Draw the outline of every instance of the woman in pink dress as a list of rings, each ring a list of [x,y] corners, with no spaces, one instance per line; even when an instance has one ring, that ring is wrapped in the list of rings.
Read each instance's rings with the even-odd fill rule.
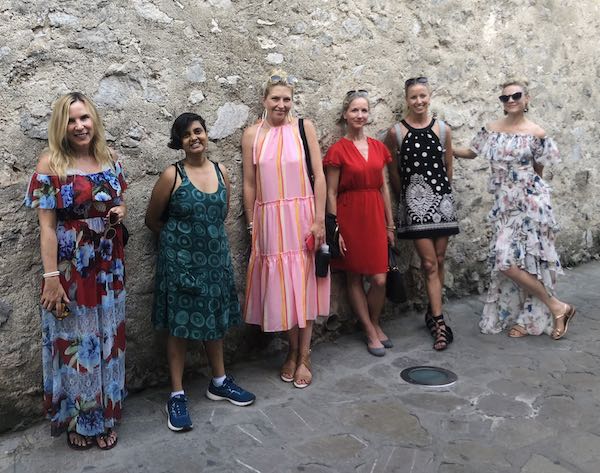
[[[288,353],[280,372],[280,379],[302,389],[311,383],[310,346],[313,322],[317,315],[329,315],[330,276],[317,278],[315,274],[315,249],[324,244],[325,182],[316,130],[311,121],[305,119],[304,126],[314,177],[314,191],[308,174],[299,120],[291,116],[293,90],[297,80],[282,71],[274,71],[267,80],[263,96],[264,113],[261,120],[245,130],[242,140],[243,166],[243,196],[245,213],[252,239],[251,253],[248,265],[244,317],[247,323],[259,325],[264,332],[286,331],[289,339]]]

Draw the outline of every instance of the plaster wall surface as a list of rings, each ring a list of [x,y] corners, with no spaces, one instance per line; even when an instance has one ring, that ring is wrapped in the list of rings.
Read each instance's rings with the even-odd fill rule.
[[[362,88],[369,90],[372,105],[369,132],[373,137],[396,121],[402,109],[404,79],[420,75],[429,76],[434,92],[431,110],[453,127],[455,144],[467,145],[477,129],[500,114],[498,85],[508,77],[527,77],[531,83],[532,106],[528,115],[558,141],[563,163],[544,172],[554,191],[554,206],[562,228],[557,243],[564,265],[574,265],[598,256],[600,245],[600,220],[598,142],[600,64],[596,47],[600,42],[600,4],[595,0],[463,0],[433,0],[421,2],[389,0],[325,0],[321,1],[147,0],[115,1],[3,0],[0,5],[0,330],[0,431],[39,418],[41,393],[39,294],[41,266],[36,215],[21,204],[26,185],[47,137],[47,124],[52,102],[63,93],[79,89],[94,99],[100,108],[109,141],[122,157],[129,179],[127,224],[133,236],[127,248],[128,300],[128,385],[133,390],[167,381],[161,336],[156,335],[150,322],[156,242],[142,223],[150,192],[161,170],[181,156],[166,147],[171,122],[182,111],[196,111],[206,118],[209,128],[211,159],[224,163],[231,175],[232,191],[228,225],[238,286],[242,298],[248,246],[241,199],[241,132],[261,114],[261,85],[271,67],[282,67],[300,79],[294,99],[296,112],[315,121],[324,152],[340,135],[335,123],[346,90]],[[446,267],[446,295],[453,296],[485,292],[487,277],[486,261],[490,232],[485,220],[492,198],[485,190],[489,164],[481,160],[456,162],[454,186],[462,232],[451,240]],[[233,330],[226,343],[228,361],[245,358],[269,345],[264,353],[272,353],[278,344],[249,327]],[[401,244],[413,303],[422,304],[425,298],[418,260],[408,243]],[[332,308],[343,328],[352,320],[340,276],[335,276]],[[190,360],[204,362],[199,349]],[[321,325],[316,337],[325,337],[327,330]]]

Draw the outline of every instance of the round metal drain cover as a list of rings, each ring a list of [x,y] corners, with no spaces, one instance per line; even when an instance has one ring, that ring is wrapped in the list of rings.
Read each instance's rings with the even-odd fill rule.
[[[404,369],[401,373],[401,378],[408,383],[420,385],[436,387],[449,386],[455,383],[457,379],[457,374],[443,368],[430,366],[417,366]]]

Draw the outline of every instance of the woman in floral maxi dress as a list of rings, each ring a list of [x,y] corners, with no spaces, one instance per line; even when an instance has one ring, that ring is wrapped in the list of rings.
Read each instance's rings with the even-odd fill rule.
[[[54,106],[49,125],[49,149],[42,153],[28,188],[24,203],[39,212],[41,255],[44,269],[41,300],[42,308],[42,359],[44,390],[44,408],[51,422],[51,434],[56,437],[66,430],[68,446],[83,451],[95,445],[104,450],[116,446],[117,437],[113,427],[120,418],[125,391],[125,319],[124,258],[122,221],[126,212],[123,194],[126,188],[122,167],[106,144],[103,127],[93,103],[86,96],[75,92],[61,97]]]
[[[489,214],[494,234],[490,247],[491,281],[486,301],[479,325],[482,333],[499,333],[508,327],[510,337],[547,334],[557,341],[566,334],[569,322],[575,314],[575,307],[563,302],[556,297],[554,286],[557,274],[563,274],[554,242],[558,226],[552,210],[549,187],[542,179],[543,166],[558,162],[558,151],[555,142],[547,137],[543,129],[525,117],[530,102],[526,81],[513,81],[503,84],[500,99],[503,104],[505,117],[490,124],[476,135],[469,149],[454,149],[456,157],[471,158],[481,154],[491,162],[490,192],[494,194],[494,204]]]

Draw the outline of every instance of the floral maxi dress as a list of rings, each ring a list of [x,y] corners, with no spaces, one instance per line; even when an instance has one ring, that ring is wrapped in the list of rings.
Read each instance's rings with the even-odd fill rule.
[[[56,210],[57,220],[56,232],[58,244],[57,253],[60,281],[69,299],[70,315],[60,322],[50,311],[42,309],[42,361],[44,392],[44,409],[51,422],[51,434],[55,436],[66,430],[89,436],[98,435],[114,425],[121,415],[122,402],[125,396],[125,305],[123,236],[121,224],[115,227],[116,233],[112,239],[107,237],[105,217],[110,208],[121,204],[126,185],[121,165],[117,162],[114,166],[97,173],[85,174],[70,172],[62,179],[55,175],[33,173],[24,202],[27,207]]]
[[[523,326],[530,335],[550,334],[553,327],[553,319],[547,307],[536,298],[524,293],[517,284],[500,272],[514,265],[534,275],[544,286],[549,294],[553,295],[556,275],[563,273],[554,242],[558,226],[553,213],[550,196],[551,189],[534,170],[534,164],[545,166],[559,162],[559,155],[555,142],[548,138],[538,138],[532,135],[492,132],[482,129],[471,142],[471,149],[489,160],[492,167],[488,190],[494,195],[494,203],[488,217],[494,233],[490,245],[491,282],[479,324],[482,333],[497,333],[516,324]]]

